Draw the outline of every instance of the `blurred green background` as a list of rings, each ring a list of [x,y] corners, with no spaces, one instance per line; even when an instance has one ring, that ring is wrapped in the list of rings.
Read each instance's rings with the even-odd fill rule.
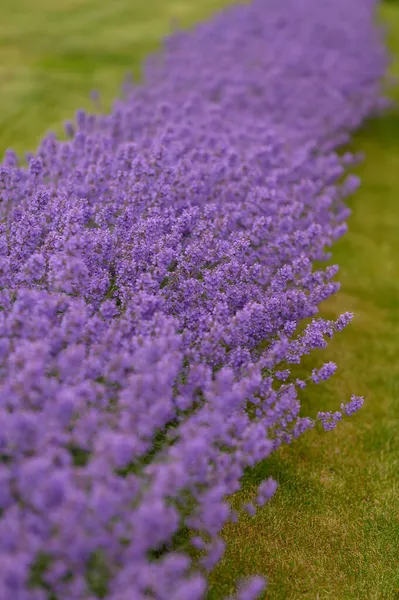
[[[315,416],[318,410],[334,410],[353,393],[366,396],[365,407],[355,416],[345,421],[333,432],[312,431],[246,474],[242,491],[231,500],[236,505],[255,496],[257,483],[272,474],[281,484],[275,498],[253,518],[243,515],[237,525],[225,527],[224,535],[229,545],[225,556],[211,576],[209,599],[217,600],[234,591],[236,577],[259,573],[267,576],[270,584],[264,597],[273,600],[399,600],[399,180],[399,112],[395,109],[384,117],[367,123],[354,139],[351,149],[366,151],[366,161],[354,170],[362,177],[363,185],[349,203],[353,210],[348,235],[335,246],[333,260],[340,265],[341,291],[322,306],[321,315],[332,318],[347,310],[355,312],[355,322],[333,340],[326,352],[312,354],[304,364],[310,369],[328,359],[338,362],[339,370],[330,381],[303,394],[303,413]],[[230,3],[225,0],[0,0],[0,153],[10,146],[20,153],[34,149],[46,130],[63,131],[62,122],[73,116],[77,108],[90,108],[89,91],[98,89],[107,111],[128,69],[138,76],[142,59],[159,45],[175,18],[185,27],[210,16],[216,10]],[[396,57],[392,71],[399,76],[399,2],[392,0],[381,7],[380,15],[391,28],[389,43]]]
[[[100,90],[106,110],[117,93],[125,74],[128,70],[139,76],[141,60],[159,46],[163,37],[171,31],[171,24],[175,19],[184,27],[209,17],[212,12],[229,4],[229,0],[0,0],[0,157],[6,148],[13,147],[18,153],[34,149],[47,128],[61,134],[63,120],[71,118],[77,108],[90,108],[89,92],[94,88]]]

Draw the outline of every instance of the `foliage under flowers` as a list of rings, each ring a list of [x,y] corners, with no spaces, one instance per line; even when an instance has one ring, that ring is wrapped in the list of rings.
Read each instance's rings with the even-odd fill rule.
[[[373,22],[374,0],[256,0],[250,5],[231,8],[190,33],[178,33],[166,41],[164,52],[148,61],[145,85],[126,89],[126,98],[116,102],[110,116],[96,116],[78,112],[75,125],[67,123],[68,142],[59,142],[49,134],[24,170],[10,151],[0,167],[0,370],[0,597],[24,600],[109,598],[113,600],[204,598],[207,574],[225,550],[219,534],[227,519],[236,519],[225,498],[238,490],[244,469],[266,458],[276,448],[314,426],[314,420],[301,416],[297,388],[328,379],[337,367],[331,362],[316,368],[306,381],[293,379],[289,367],[344,328],[353,316],[346,312],[334,322],[315,318],[303,329],[302,320],[316,316],[319,304],[338,290],[337,266],[315,271],[312,264],[329,258],[326,248],[345,232],[349,211],[343,200],[359,186],[356,177],[341,177],[357,157],[333,152],[367,116],[385,107],[379,88],[388,62],[381,36]],[[187,555],[171,551],[174,537],[183,525],[193,531],[192,545],[203,553],[192,566]],[[318,419],[327,431],[360,407],[363,400],[354,396],[335,413],[319,412]],[[266,582],[256,577],[238,590],[236,599],[256,598]],[[274,494],[277,484],[270,479],[261,484],[257,501],[260,507]],[[254,505],[243,507],[253,515]]]

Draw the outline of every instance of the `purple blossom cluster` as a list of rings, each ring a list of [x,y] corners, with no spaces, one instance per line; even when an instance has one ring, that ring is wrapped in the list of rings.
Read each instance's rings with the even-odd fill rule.
[[[290,370],[309,352],[322,347],[353,318],[348,312],[333,321],[317,318],[318,305],[338,290],[336,265],[316,270],[313,263],[329,259],[328,247],[345,232],[349,211],[344,201],[360,184],[354,176],[342,177],[358,157],[334,151],[365,118],[387,105],[379,90],[388,63],[381,33],[373,22],[374,0],[258,0],[235,6],[192,31],[168,37],[163,52],[148,59],[142,86],[128,85],[108,116],[77,112],[75,123],[66,123],[67,142],[48,134],[25,169],[9,150],[0,169],[0,600],[146,600],[199,600],[206,595],[208,573],[225,552],[220,533],[225,523],[238,517],[225,499],[239,489],[243,471],[316,424],[300,414],[299,388],[328,379],[337,368],[331,361],[313,370],[306,380],[295,379]],[[266,581],[257,577],[240,585],[235,599],[250,600],[260,595]],[[259,486],[256,506],[263,506],[275,493],[277,483],[269,478]],[[177,551],[173,541],[183,528],[190,528],[192,552]],[[360,408],[363,400],[354,396],[340,408],[348,416]],[[342,413],[317,415],[325,429],[332,429]],[[253,504],[242,507],[251,515],[257,510]]]

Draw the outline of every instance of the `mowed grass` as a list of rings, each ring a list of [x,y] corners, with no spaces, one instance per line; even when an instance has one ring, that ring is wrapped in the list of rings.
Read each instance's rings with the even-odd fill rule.
[[[163,37],[171,32],[171,23],[177,20],[181,26],[185,27],[207,18],[215,11],[231,4],[233,0],[0,0],[0,158],[6,148],[13,147],[19,154],[34,149],[47,130],[63,134],[63,121],[72,117],[78,108],[93,108],[88,95],[94,88],[101,92],[104,110],[108,110],[119,89],[126,72],[131,71],[136,76],[140,74],[140,66],[145,56],[158,48]]]
[[[254,498],[258,482],[272,474],[281,484],[274,499],[253,518],[242,516],[236,525],[225,527],[224,537],[228,543],[225,557],[211,575],[209,600],[217,600],[233,592],[236,578],[252,574],[265,574],[270,582],[264,598],[275,600],[305,599],[310,600],[388,600],[399,598],[399,306],[399,110],[381,119],[370,122],[356,136],[351,148],[365,151],[368,159],[355,170],[363,180],[362,189],[349,201],[354,213],[349,221],[349,234],[335,246],[332,260],[340,265],[341,292],[322,306],[321,316],[332,318],[347,310],[355,312],[355,321],[331,342],[328,351],[315,353],[305,362],[308,369],[333,359],[340,367],[331,381],[302,394],[304,414],[316,415],[317,411],[335,409],[353,393],[365,396],[367,402],[359,414],[342,422],[334,432],[311,431],[245,475],[243,490],[231,499],[235,506]],[[62,0],[0,0],[0,152],[10,146],[21,152],[34,148],[46,130],[62,131],[62,121],[72,116],[77,108],[91,106],[87,96],[92,88],[99,89],[104,99],[104,109],[108,108],[127,69],[137,74],[142,60],[170,29],[170,19],[179,17],[184,27],[211,15],[212,11],[230,3],[226,0],[112,0]],[[382,17],[392,25],[391,46],[399,57],[399,6],[396,1],[382,7]],[[393,67],[399,76],[399,59]]]

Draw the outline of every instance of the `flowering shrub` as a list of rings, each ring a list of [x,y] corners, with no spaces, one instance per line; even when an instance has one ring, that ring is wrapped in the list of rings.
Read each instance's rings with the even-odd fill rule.
[[[316,317],[319,304],[338,290],[335,265],[315,271],[312,264],[330,258],[326,249],[345,232],[349,211],[343,200],[359,186],[356,177],[341,178],[357,157],[333,152],[367,116],[386,106],[379,89],[387,60],[380,33],[373,23],[373,0],[255,0],[250,6],[238,5],[188,33],[179,33],[166,40],[164,51],[148,60],[144,85],[129,88],[106,117],[77,112],[76,123],[65,124],[69,140],[62,143],[48,134],[25,170],[10,150],[0,168],[0,370],[0,598],[22,600],[109,598],[115,600],[204,598],[207,574],[224,552],[219,533],[227,520],[236,518],[225,498],[239,489],[243,471],[316,424],[311,418],[301,416],[297,389],[328,379],[337,367],[330,362],[315,368],[306,381],[292,378],[290,367],[345,327],[353,316],[347,312],[331,322]],[[327,430],[362,406],[363,399],[354,396],[335,413],[319,412],[318,419]],[[183,526],[191,529],[196,559],[174,549],[175,536]],[[236,599],[256,598],[266,583],[260,577],[240,586]],[[268,478],[259,488],[257,502],[260,507],[275,493],[277,483]],[[255,505],[244,507],[252,515]]]

